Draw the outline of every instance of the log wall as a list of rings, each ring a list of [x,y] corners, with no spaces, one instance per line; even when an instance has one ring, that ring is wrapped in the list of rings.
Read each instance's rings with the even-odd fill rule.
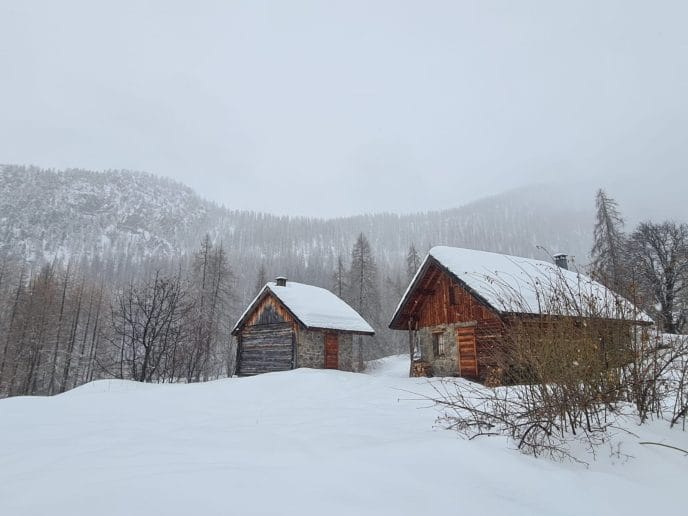
[[[267,295],[247,317],[237,336],[238,346],[238,354],[237,375],[250,375],[268,371],[284,370],[288,358],[287,353],[294,353],[288,368],[306,367],[311,368],[325,368],[325,334],[330,333],[336,334],[339,344],[338,369],[346,371],[362,371],[361,342],[366,338],[348,333],[304,328],[280,302],[272,295]],[[293,343],[290,352],[286,348],[287,334]],[[248,343],[247,353],[242,354],[243,343]],[[246,358],[242,364],[242,356]]]

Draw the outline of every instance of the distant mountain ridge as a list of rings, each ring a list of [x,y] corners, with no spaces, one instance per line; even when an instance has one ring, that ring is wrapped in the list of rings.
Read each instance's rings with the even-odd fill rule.
[[[0,233],[3,245],[15,250],[22,249],[25,255],[38,259],[69,255],[90,255],[109,252],[139,255],[162,254],[176,254],[184,248],[190,235],[204,232],[218,216],[220,209],[198,197],[191,189],[175,182],[148,174],[124,171],[91,172],[77,169],[58,171],[4,165],[0,169]]]
[[[412,241],[422,253],[432,245],[452,245],[546,259],[546,252],[566,252],[576,256],[579,264],[585,262],[591,238],[593,210],[592,196],[586,204],[554,187],[542,186],[523,188],[476,201],[454,209],[404,215],[384,213],[329,219],[290,217],[226,209],[203,199],[188,187],[174,181],[145,173],[125,171],[92,172],[77,169],[58,171],[3,164],[0,168],[0,241],[1,249],[39,260],[49,260],[57,256],[126,256],[130,259],[186,254],[195,249],[205,232],[223,243],[235,268],[250,277],[262,262],[271,273],[289,274],[294,279],[327,286],[338,255],[347,257],[357,233],[365,232],[381,265],[389,270],[403,270],[404,257]]]

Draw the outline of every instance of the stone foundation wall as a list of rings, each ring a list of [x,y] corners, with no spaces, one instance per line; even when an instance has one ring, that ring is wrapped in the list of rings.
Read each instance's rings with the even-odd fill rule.
[[[447,324],[437,326],[424,328],[417,331],[417,335],[421,356],[421,360],[431,364],[431,371],[433,376],[458,376],[459,372],[458,361],[458,353],[456,339],[456,327],[459,325],[451,324]],[[444,355],[440,356],[434,356],[433,349],[433,333],[443,333],[445,341]]]
[[[324,368],[325,362],[325,336],[327,332],[318,330],[304,331],[298,331],[296,347],[297,345],[296,356],[297,354],[296,367],[318,368],[320,369]],[[361,342],[365,337],[349,334],[338,334],[339,352],[339,370],[357,372],[361,371],[363,367],[361,356]]]
[[[359,337],[349,334],[339,334],[339,370],[346,371],[358,371],[355,349],[358,346],[355,346],[354,341]]]
[[[296,350],[296,367],[316,368],[319,369],[324,368],[324,332],[314,331],[307,331],[301,330],[297,333]]]

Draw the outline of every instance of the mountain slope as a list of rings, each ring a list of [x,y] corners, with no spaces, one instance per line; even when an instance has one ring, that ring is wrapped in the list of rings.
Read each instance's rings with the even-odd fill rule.
[[[585,206],[553,187],[541,186],[521,189],[481,200],[456,209],[406,215],[376,214],[325,220],[226,210],[202,199],[186,186],[147,174],[123,171],[91,172],[80,170],[52,171],[5,165],[0,168],[0,233],[4,247],[38,259],[64,255],[92,255],[99,252],[131,256],[174,255],[194,249],[205,231],[222,240],[235,258],[244,258],[257,269],[256,259],[274,267],[285,267],[298,275],[300,269],[289,262],[296,260],[305,268],[315,260],[327,267],[339,253],[347,254],[355,237],[362,231],[367,234],[380,260],[386,264],[399,264],[412,241],[422,250],[436,244],[455,245],[542,258],[541,246],[551,252],[561,251],[576,255],[583,260],[589,246],[592,218],[592,200]]]
[[[46,171],[31,167],[3,166],[0,170],[0,232],[3,244],[11,249],[20,249],[28,256],[50,259],[56,255],[89,255],[108,252],[139,255],[176,253],[188,244],[190,235],[202,234],[217,217],[218,209],[198,197],[192,190],[177,183],[147,174],[122,171],[112,171],[96,173],[82,170]]]

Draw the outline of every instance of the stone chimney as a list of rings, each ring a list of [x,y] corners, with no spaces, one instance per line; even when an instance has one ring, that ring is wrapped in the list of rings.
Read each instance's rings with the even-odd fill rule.
[[[287,278],[283,276],[280,276],[275,279],[276,285],[277,286],[281,287],[285,287],[287,283]]]
[[[568,270],[569,269],[568,262],[568,257],[566,254],[560,253],[559,254],[555,254],[553,257],[556,265],[561,268],[564,269]]]

